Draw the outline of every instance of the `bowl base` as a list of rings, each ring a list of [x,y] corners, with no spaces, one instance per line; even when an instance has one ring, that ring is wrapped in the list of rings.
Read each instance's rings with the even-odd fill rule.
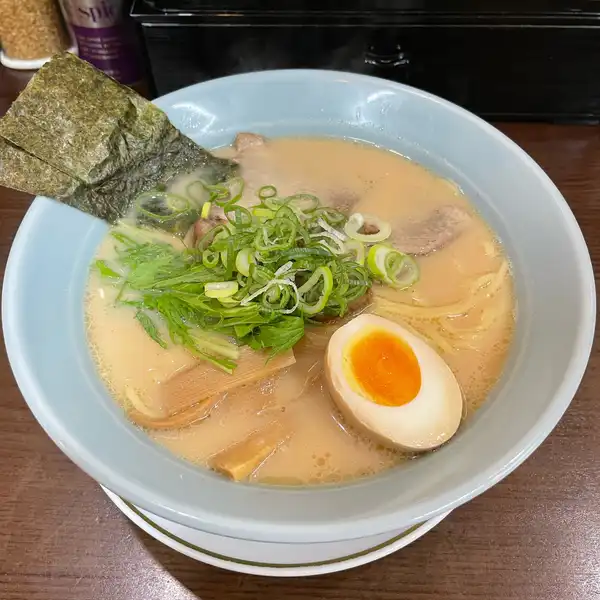
[[[375,536],[338,542],[303,544],[268,543],[236,539],[212,534],[181,525],[158,516],[135,506],[102,486],[102,488],[114,504],[132,521],[152,537],[179,552],[201,562],[228,570],[257,575],[280,577],[293,577],[317,575],[350,569],[371,562],[388,555],[412,543],[433,528],[447,516],[448,512],[413,527]]]

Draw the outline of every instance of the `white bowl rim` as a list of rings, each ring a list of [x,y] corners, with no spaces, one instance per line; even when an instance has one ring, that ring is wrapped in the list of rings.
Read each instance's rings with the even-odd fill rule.
[[[579,292],[582,317],[576,334],[576,348],[566,369],[566,374],[543,416],[511,450],[484,469],[432,498],[418,504],[418,509],[409,508],[380,515],[357,518],[350,522],[331,523],[325,528],[319,523],[269,524],[267,533],[263,521],[222,517],[206,511],[191,514],[183,507],[170,505],[168,495],[160,494],[128,481],[76,443],[50,408],[43,391],[35,382],[34,370],[25,360],[26,353],[21,345],[16,324],[19,308],[15,291],[19,288],[21,265],[29,229],[42,205],[36,198],[26,215],[13,242],[6,268],[2,299],[2,318],[8,359],[21,392],[37,420],[68,457],[92,477],[129,501],[162,517],[215,534],[260,541],[311,542],[349,539],[396,530],[402,513],[402,525],[411,525],[451,510],[482,493],[505,477],[528,458],[552,431],[572,401],[586,370],[595,334],[596,310],[595,278],[589,252],[580,228],[564,197],[537,163],[521,148],[496,128],[463,108],[427,92],[399,83],[365,75],[328,70],[290,69],[253,72],[228,76],[189,86],[218,86],[229,80],[278,81],[321,78],[331,80],[376,82],[380,87],[396,90],[435,102],[477,125],[485,134],[493,137],[510,152],[518,156],[537,176],[562,213],[566,230],[576,254],[582,282]],[[181,90],[156,99],[159,106]]]

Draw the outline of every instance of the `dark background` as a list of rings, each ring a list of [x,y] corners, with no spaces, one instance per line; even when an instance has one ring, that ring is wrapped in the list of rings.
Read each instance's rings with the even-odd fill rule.
[[[597,123],[600,115],[600,1],[586,0],[544,2],[537,0],[466,0],[459,2],[451,0],[134,0],[132,14],[145,45],[148,68],[158,95],[210,78],[249,71],[282,68],[318,68],[351,71],[400,81],[437,94],[489,119]]]

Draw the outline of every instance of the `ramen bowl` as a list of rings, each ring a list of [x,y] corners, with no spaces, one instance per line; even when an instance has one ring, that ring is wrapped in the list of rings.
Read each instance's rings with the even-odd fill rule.
[[[3,322],[9,359],[22,394],[45,431],[72,460],[105,487],[138,509],[174,524],[211,535],[272,545],[333,543],[388,535],[436,518],[494,485],[519,465],[542,443],[566,410],[582,378],[591,349],[595,318],[595,292],[592,268],[584,239],[563,197],[539,166],[521,149],[493,127],[463,109],[421,91],[392,82],[347,73],[296,70],[245,74],[198,84],[156,100],[177,127],[206,148],[229,144],[238,131],[254,131],[268,136],[315,135],[357,139],[395,151],[458,183],[501,239],[513,268],[517,308],[516,332],[504,372],[483,407],[463,425],[453,440],[435,452],[383,473],[351,483],[308,488],[287,488],[233,483],[177,458],[153,442],[126,419],[98,376],[86,340],[83,300],[90,262],[108,227],[104,223],[45,198],[35,198],[13,243],[3,288]]]

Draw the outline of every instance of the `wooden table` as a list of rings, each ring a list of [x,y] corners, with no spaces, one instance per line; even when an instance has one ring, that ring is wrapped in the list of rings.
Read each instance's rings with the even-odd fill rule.
[[[28,410],[13,379],[3,349],[0,362],[0,600],[181,600],[197,597],[206,600],[327,600],[587,600],[600,597],[600,352],[596,346],[582,386],[562,422],[531,459],[499,485],[456,511],[435,529],[413,545],[374,564],[338,574],[305,579],[268,579],[231,573],[203,565],[170,550],[136,528],[111,504],[98,485],[71,463],[46,436]],[[500,126],[541,164],[565,195],[586,236],[597,273],[600,268],[600,130],[596,127],[510,124]],[[27,195],[0,188],[0,262],[3,271],[11,242],[31,199]],[[0,111],[5,110],[27,76],[0,70]]]

